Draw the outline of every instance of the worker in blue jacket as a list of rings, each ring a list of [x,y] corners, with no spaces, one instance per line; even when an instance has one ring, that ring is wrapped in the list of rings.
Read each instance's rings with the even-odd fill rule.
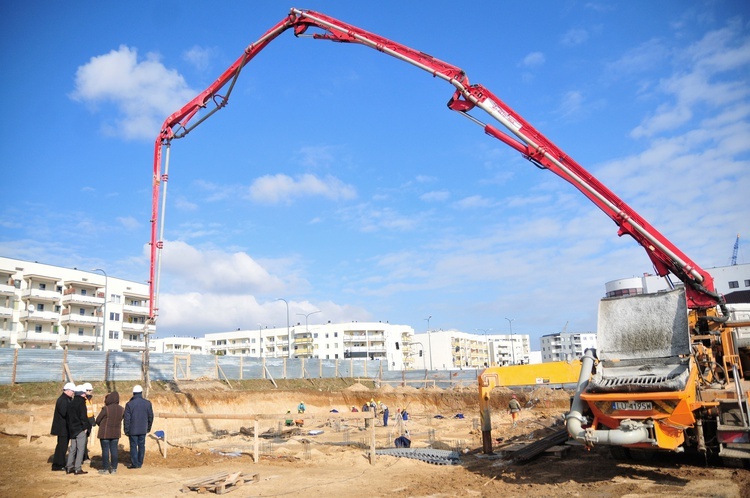
[[[154,416],[151,402],[143,398],[142,388],[139,384],[133,387],[133,394],[131,399],[126,403],[124,415],[124,433],[129,437],[131,464],[126,468],[133,469],[137,469],[142,467],[145,454],[145,437],[151,430]]]

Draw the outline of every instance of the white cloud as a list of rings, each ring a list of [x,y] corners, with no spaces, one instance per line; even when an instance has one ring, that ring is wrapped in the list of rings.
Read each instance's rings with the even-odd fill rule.
[[[490,207],[494,206],[495,202],[489,199],[485,198],[480,195],[474,195],[462,199],[453,203],[453,207],[460,209],[472,209]]]
[[[328,176],[322,179],[312,174],[299,175],[296,179],[284,174],[262,176],[255,180],[249,188],[249,198],[256,202],[266,204],[289,204],[296,199],[306,197],[321,197],[333,200],[348,200],[356,198],[356,190],[353,186],[345,184],[340,180],[332,176]]]
[[[420,195],[419,199],[426,202],[441,202],[446,200],[450,198],[450,192],[443,190],[439,191],[435,191],[427,192],[421,195]]]
[[[567,91],[564,96],[557,111],[564,117],[570,117],[580,112],[584,103],[584,98],[582,93],[578,91]]]
[[[674,130],[687,123],[692,119],[695,112],[703,106],[711,108],[730,105],[743,105],[743,100],[750,96],[750,87],[747,76],[750,63],[750,40],[735,22],[725,28],[708,33],[702,39],[688,47],[683,53],[676,56],[677,62],[682,65],[682,70],[661,81],[656,90],[666,95],[669,101],[661,105],[637,127],[632,130],[631,135],[635,138],[652,137],[660,133]]]
[[[183,53],[183,59],[201,71],[205,71],[211,68],[211,61],[215,56],[218,51],[214,48],[210,48],[200,47],[196,45]]]
[[[562,36],[561,43],[568,46],[572,46],[579,45],[583,43],[587,40],[589,36],[588,32],[584,29],[579,28],[575,28],[569,30]]]
[[[131,230],[136,229],[141,227],[141,223],[131,216],[125,217],[118,217],[117,220],[124,228]]]
[[[165,277],[171,284],[172,289],[179,288],[189,289],[198,288],[205,292],[220,294],[245,293],[250,294],[279,292],[284,288],[284,279],[269,273],[265,268],[245,252],[228,253],[217,249],[202,250],[181,241],[168,241],[164,243],[163,256],[163,270]]]
[[[137,49],[121,45],[118,50],[112,50],[108,54],[92,57],[88,63],[79,67],[76,73],[75,88],[71,95],[72,99],[89,105],[94,111],[100,103],[114,104],[117,111],[115,115],[105,114],[103,126],[104,131],[131,139],[155,139],[161,124],[168,116],[194,97],[196,92],[188,87],[184,79],[177,71],[168,69],[160,62],[156,54],[148,54],[145,60],[138,61]]]
[[[520,66],[527,67],[536,67],[544,64],[546,60],[544,54],[540,52],[533,52],[526,55],[522,62]]]

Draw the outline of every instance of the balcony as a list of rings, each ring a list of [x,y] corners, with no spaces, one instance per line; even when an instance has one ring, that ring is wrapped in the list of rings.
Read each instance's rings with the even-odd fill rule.
[[[145,351],[145,341],[139,340],[136,341],[123,339],[121,342],[121,351]],[[224,346],[220,347],[217,347],[217,349],[222,349],[223,351]]]
[[[62,300],[62,305],[85,305],[97,307],[103,306],[104,302],[104,297],[91,296],[72,293],[68,293],[63,295]]]
[[[84,347],[92,350],[97,343],[97,338],[92,335],[65,334],[59,336],[59,341],[60,345],[66,346],[69,348],[74,347],[72,348]]]
[[[149,313],[149,306],[134,305],[130,304],[124,304],[123,307],[123,313],[127,315],[131,315],[142,316],[146,317]]]
[[[0,284],[0,296],[11,296],[15,295],[16,289],[14,286],[5,284]]]
[[[25,322],[48,323],[57,323],[60,317],[60,314],[56,312],[44,311],[25,311],[20,316],[20,321]]]
[[[100,317],[89,315],[83,315],[75,313],[71,313],[67,310],[63,310],[62,316],[60,322],[65,325],[84,325],[95,326],[99,325],[101,321]]]
[[[14,309],[9,307],[0,306],[0,317],[12,317]]]
[[[367,338],[367,335],[363,333],[360,333],[356,334],[348,334],[344,335],[343,340],[344,343],[355,342],[365,342]]]
[[[127,332],[144,333],[145,330],[148,330],[148,333],[151,334],[155,333],[155,325],[148,325],[148,326],[144,323],[140,323],[122,322],[122,328],[123,332]]]
[[[17,342],[20,344],[36,344],[40,343],[51,344],[57,344],[61,334],[57,334],[49,332],[42,332],[24,331],[18,333]]]
[[[28,289],[22,294],[22,299],[26,301],[33,299],[35,301],[58,302],[60,298],[60,293],[56,291],[45,290],[37,289]]]

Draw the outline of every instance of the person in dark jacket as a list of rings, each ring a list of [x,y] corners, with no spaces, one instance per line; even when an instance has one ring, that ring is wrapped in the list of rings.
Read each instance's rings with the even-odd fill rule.
[[[67,473],[73,473],[76,475],[87,474],[88,472],[82,470],[82,466],[87,435],[90,425],[87,415],[85,388],[82,385],[75,388],[75,393],[68,408],[67,417],[67,427],[70,440],[70,447],[67,462]]]
[[[124,408],[119,404],[120,400],[118,391],[113,391],[105,396],[105,405],[94,421],[98,427],[98,436],[102,450],[102,467],[99,471],[100,474],[116,474],[118,463],[118,445],[121,434],[121,428],[124,416]]]
[[[75,391],[75,383],[68,383],[64,385],[62,394],[57,399],[54,412],[50,434],[58,437],[54,453],[52,464],[52,471],[62,471],[66,469],[66,455],[69,439],[67,425],[67,415],[68,409]]]
[[[141,385],[136,385],[133,389],[133,396],[126,404],[124,414],[124,432],[129,438],[131,463],[127,468],[132,469],[142,468],[145,453],[145,437],[151,430],[154,416],[151,402],[143,398]]]

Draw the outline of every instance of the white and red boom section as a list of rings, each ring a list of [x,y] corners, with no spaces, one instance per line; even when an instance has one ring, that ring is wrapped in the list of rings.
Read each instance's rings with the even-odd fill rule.
[[[293,27],[295,36],[304,35],[309,28],[316,29],[311,38],[344,43],[354,43],[367,46],[420,68],[454,86],[455,91],[448,103],[449,108],[460,113],[484,128],[485,133],[507,144],[538,166],[551,171],[570,183],[609,216],[619,228],[618,235],[629,234],[645,249],[659,276],[666,276],[670,271],[685,283],[688,307],[692,309],[707,309],[723,303],[722,298],[716,293],[712,277],[689,258],[617,196],[502,101],[481,85],[471,83],[463,70],[424,53],[314,11],[292,9],[288,15],[245,49],[242,55],[213,83],[179,110],[166,119],[155,142],[154,158],[150,249],[151,257],[149,281],[150,289],[150,319],[155,322],[158,312],[158,282],[163,233],[163,221],[169,160],[169,148],[173,139],[182,138],[211,115],[227,105],[229,96],[241,71],[255,56],[284,31]],[[474,108],[480,108],[502,125],[508,132],[482,122],[467,113]],[[159,219],[159,204],[160,192],[162,199],[161,221]],[[193,123],[193,119],[203,110],[207,111]],[[166,158],[162,160],[162,151],[166,147]],[[218,93],[225,89],[225,94]]]

